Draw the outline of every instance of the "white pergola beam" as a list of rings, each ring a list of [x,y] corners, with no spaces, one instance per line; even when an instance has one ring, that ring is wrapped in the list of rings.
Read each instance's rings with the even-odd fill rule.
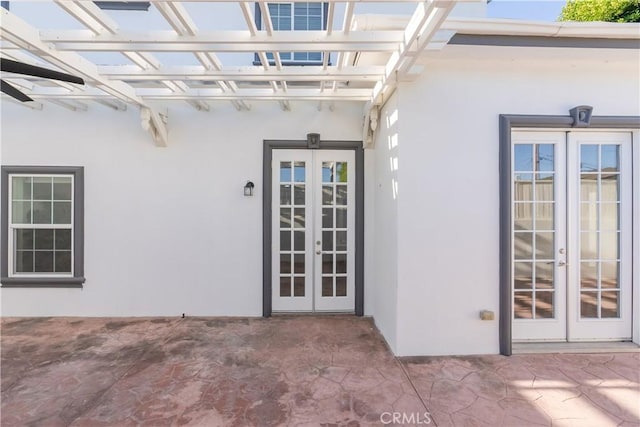
[[[95,65],[76,53],[60,52],[50,45],[42,41],[37,30],[13,14],[1,8],[2,28],[2,38],[10,41],[20,47],[29,51],[66,72],[78,75],[105,92],[124,102],[133,104],[142,107],[146,107],[145,102],[139,98],[132,87],[121,81],[110,81],[99,74]],[[164,123],[153,120],[153,124],[159,134],[167,134]],[[159,139],[154,138],[157,144]]]
[[[283,80],[287,81],[331,81],[335,80],[342,81],[377,81],[385,75],[385,66],[346,67],[341,69],[335,67],[312,66],[298,67],[284,67],[282,71],[271,68],[266,70],[262,67],[236,67],[217,70],[207,69],[201,66],[188,66],[168,67],[152,70],[142,70],[134,66],[99,66],[98,70],[101,75],[110,78],[131,81],[145,81],[182,79],[186,81],[211,80],[258,81]]]
[[[373,133],[377,125],[379,108],[388,100],[395,90],[399,79],[408,72],[415,61],[418,54],[424,50],[442,23],[455,5],[454,1],[427,0],[417,6],[405,30],[405,36],[403,41],[388,61],[385,67],[385,75],[374,87],[371,98],[364,108],[363,143],[366,147],[373,142]]]
[[[173,2],[169,2],[163,3],[155,1],[154,5],[172,27],[176,33],[182,36],[186,35],[195,36],[198,31],[197,27],[182,4]],[[221,69],[221,62],[213,52],[193,52],[202,65],[209,69],[212,68],[217,69]],[[232,90],[236,89],[235,85],[228,82],[219,81],[217,83],[223,91]],[[231,101],[237,110],[249,109],[247,105],[241,101]],[[208,105],[203,103],[196,104],[196,108],[208,110]]]
[[[344,88],[337,92],[326,91],[322,92],[317,88],[300,88],[290,87],[286,92],[280,89],[275,93],[272,88],[262,88],[240,89],[237,93],[225,92],[218,88],[204,89],[193,89],[185,93],[175,93],[168,89],[160,88],[143,88],[137,89],[137,95],[142,101],[157,100],[177,100],[186,101],[196,99],[204,101],[231,100],[239,99],[260,100],[349,100],[364,101],[370,99],[371,89],[363,88]],[[86,100],[103,99],[111,99],[109,95],[102,94],[98,91],[88,91],[80,93],[69,92],[58,88],[51,88],[37,87],[30,94],[33,98],[46,99],[52,98]]]
[[[202,31],[193,36],[176,34],[172,31],[132,32],[119,32],[115,34],[106,34],[94,35],[90,30],[47,30],[41,32],[42,42],[54,44],[59,51],[112,51],[119,52],[128,50],[150,52],[262,52],[319,51],[348,52],[353,51],[374,52],[395,51],[400,43],[404,41],[404,31],[353,31],[346,34],[334,32],[330,35],[323,31],[274,31],[271,36],[261,31],[253,35],[248,31]]]

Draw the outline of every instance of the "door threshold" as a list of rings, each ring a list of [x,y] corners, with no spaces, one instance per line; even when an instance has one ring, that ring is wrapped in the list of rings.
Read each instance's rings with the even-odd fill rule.
[[[535,343],[512,343],[512,354],[529,354],[552,353],[619,353],[640,352],[640,346],[632,342],[539,342]]]
[[[355,316],[355,311],[332,311],[334,312],[326,311],[273,311],[272,314],[273,317],[281,316],[317,316],[315,315],[322,316]]]

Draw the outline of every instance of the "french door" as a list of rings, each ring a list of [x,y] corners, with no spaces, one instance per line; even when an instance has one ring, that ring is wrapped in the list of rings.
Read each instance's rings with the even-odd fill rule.
[[[355,153],[350,150],[295,150],[273,149],[272,166],[272,310],[283,312],[353,312],[355,307],[355,234]]]
[[[513,340],[518,341],[563,341],[624,340],[632,338],[632,197],[631,132],[556,132],[520,131],[512,133],[512,254]]]

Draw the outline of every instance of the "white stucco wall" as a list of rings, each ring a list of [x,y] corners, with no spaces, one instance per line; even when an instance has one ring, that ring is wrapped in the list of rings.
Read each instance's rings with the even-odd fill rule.
[[[401,184],[398,211],[398,303],[396,354],[401,355],[476,354],[498,352],[498,272],[499,265],[498,114],[527,114],[568,115],[568,110],[577,105],[588,104],[594,106],[594,115],[640,115],[640,64],[637,51],[618,52],[558,49],[458,47],[449,47],[427,60],[425,75],[415,83],[402,84],[397,95],[402,129],[400,164]],[[478,312],[484,309],[495,311],[496,321],[480,321]],[[386,149],[377,145],[376,150]]]
[[[336,105],[335,110],[318,111],[316,103],[292,103],[292,112],[283,112],[276,103],[254,104],[250,112],[238,112],[228,104],[216,104],[209,113],[195,111],[191,106],[174,104],[169,111],[170,144],[166,149],[154,146],[149,135],[140,126],[139,113],[134,107],[119,113],[95,104],[86,112],[73,112],[48,104],[42,112],[2,101],[1,159],[2,165],[68,165],[85,167],[85,283],[84,289],[0,289],[2,316],[132,316],[223,315],[262,315],[262,139],[305,139],[308,132],[319,132],[325,140],[361,140],[361,107],[350,104]],[[248,179],[257,184],[254,198],[243,197],[243,186]]]
[[[378,129],[375,142],[375,150],[368,150],[369,153],[373,153],[375,173],[370,181],[373,188],[372,194],[373,222],[373,264],[369,270],[371,274],[367,279],[370,291],[373,295],[373,310],[375,322],[391,348],[395,353],[396,347],[398,305],[397,300],[398,272],[398,192],[399,178],[398,161],[400,148],[399,143],[400,124],[397,97],[393,96],[381,111]]]

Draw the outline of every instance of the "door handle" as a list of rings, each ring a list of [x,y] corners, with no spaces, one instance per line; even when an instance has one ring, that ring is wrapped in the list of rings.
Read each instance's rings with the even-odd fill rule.
[[[563,267],[561,266],[566,266],[567,264],[566,262],[561,260],[562,261],[558,261],[558,266]]]
[[[319,255],[323,252],[321,250],[317,250],[316,253],[318,255]]]

